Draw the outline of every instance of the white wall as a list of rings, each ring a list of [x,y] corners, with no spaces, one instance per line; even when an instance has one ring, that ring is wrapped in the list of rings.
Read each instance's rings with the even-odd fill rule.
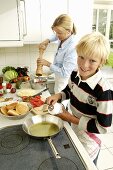
[[[15,68],[19,66],[21,67],[28,66],[31,73],[35,73],[37,65],[36,66],[36,61],[38,57],[38,46],[36,45],[25,45],[24,47],[12,48],[0,48],[0,74],[2,74],[2,68],[6,66],[14,66]],[[56,50],[57,46],[56,44],[50,44],[47,49],[45,53],[44,54],[44,58],[52,62],[54,57],[54,54]],[[49,72],[49,70],[46,66],[44,69],[44,71]]]

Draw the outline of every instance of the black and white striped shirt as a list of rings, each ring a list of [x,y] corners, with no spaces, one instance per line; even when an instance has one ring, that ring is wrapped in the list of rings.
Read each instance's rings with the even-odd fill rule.
[[[82,80],[77,72],[78,71],[73,71],[69,80],[69,82],[65,89],[61,92],[62,94],[62,100],[66,99],[70,99],[70,108],[73,114],[74,115],[79,118],[79,123],[78,125],[74,125],[75,129],[73,128],[76,134],[88,152],[91,158],[94,160],[99,150],[101,142],[99,138],[99,134],[103,134],[109,132],[111,127],[113,110],[113,92],[110,87],[110,83],[105,79],[102,76],[102,74],[100,70],[96,73],[96,74],[86,80]]]

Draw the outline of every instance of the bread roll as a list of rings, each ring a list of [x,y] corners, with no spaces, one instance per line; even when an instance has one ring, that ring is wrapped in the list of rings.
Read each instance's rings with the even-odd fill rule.
[[[17,110],[10,109],[9,111],[8,109],[7,115],[11,116],[15,116],[20,115],[15,111]]]
[[[13,102],[15,103],[12,103],[6,106],[7,110],[17,109],[16,108],[17,102]]]
[[[7,110],[6,106],[2,106],[1,109],[0,109],[2,114],[7,115],[8,110]]]
[[[29,107],[27,105],[20,103],[19,102],[16,106],[16,112],[20,115],[25,114],[29,111]]]

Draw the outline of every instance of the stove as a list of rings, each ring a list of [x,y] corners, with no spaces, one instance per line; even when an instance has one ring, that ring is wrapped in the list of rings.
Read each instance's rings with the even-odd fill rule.
[[[73,145],[67,133],[65,128],[56,135],[56,136],[52,137],[52,140],[59,153],[61,157],[60,159],[55,158],[55,157],[46,137],[45,139],[34,138],[26,134],[22,129],[22,125],[16,125],[12,126],[6,127],[0,130],[0,169],[3,170],[10,170],[8,169],[15,170],[66,170],[86,170],[86,169],[78,154],[73,146]]]

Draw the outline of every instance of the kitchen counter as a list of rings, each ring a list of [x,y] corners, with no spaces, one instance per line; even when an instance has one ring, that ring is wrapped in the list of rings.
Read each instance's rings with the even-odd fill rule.
[[[64,122],[64,126],[66,129],[66,130],[69,134],[74,147],[76,148],[77,152],[80,156],[81,159],[85,165],[86,169],[87,170],[97,170],[97,169],[91,160],[89,156],[84,148],[78,139],[76,135],[69,124],[70,123]],[[32,116],[33,116],[30,112],[29,115],[28,114],[25,118],[18,120],[10,120],[6,118],[2,117],[2,115],[0,115],[0,128],[2,128],[8,126],[16,125],[21,124],[25,121],[24,120]],[[50,94],[48,91],[44,91],[46,92],[43,92],[42,97],[45,98],[51,95]]]

